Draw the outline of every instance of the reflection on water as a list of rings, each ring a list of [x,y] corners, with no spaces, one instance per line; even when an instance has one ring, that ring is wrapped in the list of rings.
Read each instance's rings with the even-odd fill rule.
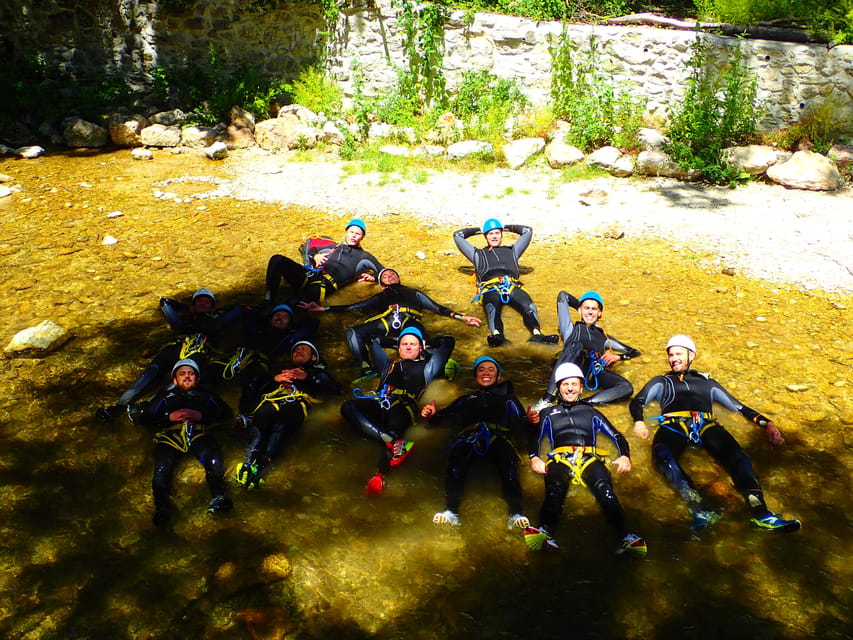
[[[343,424],[335,401],[320,407],[272,470],[262,491],[234,491],[235,514],[215,520],[204,511],[207,495],[200,466],[187,462],[177,472],[175,528],[167,533],[150,526],[151,434],[125,421],[107,425],[93,421],[94,408],[117,397],[168,335],[156,307],[159,296],[183,296],[206,284],[225,302],[258,300],[267,256],[277,251],[295,256],[299,240],[312,232],[338,234],[344,216],[227,199],[189,199],[211,185],[191,180],[167,185],[178,199],[153,198],[163,179],[188,175],[226,178],[235,165],[161,154],[154,163],[133,162],[123,153],[61,155],[30,161],[0,160],[0,169],[24,188],[1,202],[0,262],[2,339],[50,317],[73,331],[74,339],[48,358],[7,360],[0,376],[0,503],[3,539],[0,632],[8,638],[242,638],[322,637],[441,638],[447,637],[754,638],[850,638],[851,570],[850,535],[853,404],[849,371],[853,355],[846,296],[826,296],[704,271],[701,263],[672,256],[662,242],[569,238],[554,247],[534,242],[524,261],[533,271],[524,278],[549,330],[556,326],[555,292],[599,289],[608,301],[602,326],[645,354],[618,368],[637,387],[666,367],[661,346],[672,332],[690,332],[700,344],[699,368],[712,373],[744,402],[776,418],[789,443],[776,451],[741,417],[723,417],[752,457],[773,508],[803,519],[804,531],[787,537],[751,532],[739,497],[706,455],[688,455],[696,481],[729,511],[713,532],[697,542],[689,537],[685,510],[650,467],[649,445],[630,436],[636,470],[615,483],[629,518],[650,542],[645,562],[612,555],[604,522],[589,493],[577,490],[568,498],[559,556],[528,552],[519,534],[504,531],[504,506],[491,468],[472,474],[462,510],[463,527],[450,533],[435,530],[430,517],[443,505],[443,472],[451,431],[413,426],[416,449],[379,500],[368,500],[361,491],[372,472],[377,449]],[[439,301],[468,312],[473,290],[446,228],[425,228],[391,217],[368,222],[367,248]],[[510,313],[507,330],[515,345],[495,351],[525,402],[539,398],[556,348],[527,345],[520,321]],[[319,340],[343,380],[355,374],[340,336],[349,316],[324,317]],[[485,332],[429,317],[432,328],[459,336],[456,358],[468,366],[484,348]],[[246,441],[235,429],[219,432],[229,467],[241,461]],[[542,497],[541,480],[525,469],[523,481],[528,512],[534,520]],[[440,382],[432,395],[445,403],[466,388],[467,376],[452,383]],[[624,403],[603,410],[625,432],[631,425]],[[370,285],[355,285],[338,299],[351,300],[372,292]],[[120,240],[114,247],[100,244],[107,233]]]

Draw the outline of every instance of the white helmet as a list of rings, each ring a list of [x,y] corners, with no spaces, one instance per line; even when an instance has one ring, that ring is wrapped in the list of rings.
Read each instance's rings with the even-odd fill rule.
[[[579,366],[573,363],[564,363],[559,365],[555,371],[554,376],[555,382],[559,384],[563,380],[569,378],[577,378],[584,379],[584,375]]]
[[[666,347],[667,353],[671,347],[681,347],[686,349],[696,355],[697,351],[695,344],[691,338],[682,334],[678,334],[671,337],[668,341]]]

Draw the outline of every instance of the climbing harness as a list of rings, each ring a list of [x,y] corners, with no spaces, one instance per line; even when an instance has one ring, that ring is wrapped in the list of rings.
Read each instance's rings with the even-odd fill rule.
[[[659,426],[663,427],[680,435],[687,437],[691,443],[698,447],[702,446],[701,436],[708,428],[719,424],[712,413],[704,412],[681,411],[677,412],[666,413],[649,419],[658,421]]]
[[[598,389],[599,384],[598,377],[604,370],[607,367],[602,355],[594,351],[589,351],[589,364],[585,384],[586,388],[590,391],[594,391]]]
[[[398,330],[402,328],[410,318],[419,319],[423,314],[418,310],[392,303],[386,311],[371,317],[364,322],[367,323],[381,319],[387,330]]]
[[[188,452],[190,447],[194,441],[205,433],[205,426],[198,425],[188,420],[186,420],[178,424],[173,425],[167,429],[157,433],[154,438],[154,442],[166,444],[184,453]]]
[[[361,388],[357,388],[353,389],[353,396],[358,399],[367,399],[379,401],[380,408],[386,411],[391,409],[394,405],[407,399],[412,402],[416,400],[414,396],[405,390],[396,388],[386,384],[384,384],[379,390],[371,392],[363,392]]]
[[[180,353],[179,359],[186,359],[193,355],[201,353],[206,353],[206,344],[207,338],[202,334],[198,333],[190,335],[184,337]]]
[[[507,275],[504,275],[478,283],[478,293],[471,301],[472,303],[477,302],[488,292],[497,291],[500,295],[500,301],[504,304],[509,304],[511,293],[516,287],[523,288],[520,282]]]
[[[604,462],[606,458],[607,452],[592,445],[574,445],[570,446],[560,446],[548,453],[548,460],[545,464],[558,463],[567,465],[571,472],[571,481],[573,485],[586,486],[582,476],[583,473],[589,465],[596,461]]]

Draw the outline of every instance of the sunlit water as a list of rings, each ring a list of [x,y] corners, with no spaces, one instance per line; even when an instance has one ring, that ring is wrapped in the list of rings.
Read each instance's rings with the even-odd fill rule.
[[[444,533],[431,524],[432,514],[443,508],[443,475],[451,431],[415,425],[409,433],[417,446],[379,499],[367,499],[362,490],[374,467],[378,448],[341,422],[338,399],[320,406],[272,469],[259,492],[233,487],[234,515],[214,519],[205,512],[207,493],[200,467],[189,458],[176,474],[174,528],[157,532],[150,523],[151,433],[124,420],[106,425],[93,420],[94,408],[114,401],[169,335],[156,306],[160,296],[180,297],[208,285],[224,303],[260,299],[266,259],[274,252],[295,256],[300,239],[311,233],[339,234],[344,216],[220,198],[175,202],[152,197],[163,180],[184,175],[226,178],[234,165],[160,153],[154,163],[131,162],[123,152],[56,155],[31,161],[1,160],[0,169],[24,188],[0,202],[0,324],[4,343],[16,332],[50,317],[72,331],[73,339],[47,358],[6,360],[0,378],[0,499],[2,546],[0,585],[0,635],[9,638],[445,638],[807,638],[850,638],[852,436],[850,296],[801,291],[716,273],[651,241],[568,238],[554,246],[535,242],[525,256],[526,283],[540,309],[546,329],[556,329],[556,291],[598,289],[607,298],[603,327],[644,354],[617,367],[637,387],[666,368],[661,346],[672,332],[690,332],[700,344],[699,369],[709,371],[744,402],[773,417],[787,437],[787,447],[775,449],[739,415],[722,418],[751,455],[772,508],[803,519],[802,533],[774,536],[751,531],[740,497],[704,453],[685,457],[696,479],[728,512],[702,541],[690,538],[686,510],[650,466],[649,445],[629,435],[635,468],[615,485],[631,521],[650,543],[646,561],[613,555],[610,534],[590,494],[576,488],[567,501],[558,555],[528,552],[519,532],[507,532],[497,480],[486,466],[471,474],[459,529]],[[448,228],[424,227],[399,216],[370,220],[365,247],[440,302],[479,315],[469,301],[474,292]],[[556,348],[527,345],[518,315],[506,313],[511,346],[494,351],[525,403],[541,395]],[[485,331],[428,316],[429,327],[458,336],[456,355],[467,375],[429,391],[444,404],[468,387],[470,362],[485,349]],[[341,338],[342,328],[358,318],[326,315],[318,340],[343,381],[355,373]],[[227,427],[218,433],[230,469],[243,459],[245,434]],[[526,510],[535,521],[543,491],[541,479],[523,467]],[[631,430],[627,407],[621,403],[603,410],[624,433]],[[211,190],[207,182],[189,181],[167,186],[182,197]],[[364,283],[338,295],[343,302],[375,291]],[[107,233],[120,239],[116,246],[101,245]]]

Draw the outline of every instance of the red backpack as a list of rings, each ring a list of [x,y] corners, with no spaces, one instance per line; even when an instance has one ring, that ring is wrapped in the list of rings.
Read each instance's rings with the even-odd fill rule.
[[[335,240],[327,236],[317,235],[312,235],[301,244],[299,249],[302,257],[303,263],[306,267],[315,268],[314,256],[318,254],[331,252],[337,244]]]

